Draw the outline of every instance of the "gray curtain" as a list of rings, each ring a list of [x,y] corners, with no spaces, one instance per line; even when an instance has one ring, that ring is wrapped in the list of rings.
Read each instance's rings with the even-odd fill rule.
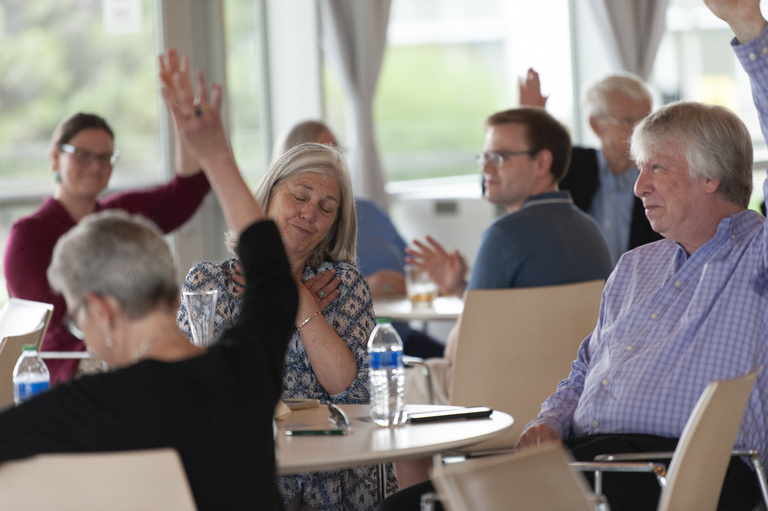
[[[606,42],[623,70],[635,73],[646,81],[650,76],[658,48],[665,26],[665,16],[668,0],[587,0],[593,9],[599,26],[611,27],[603,32]]]
[[[391,0],[319,0],[324,48],[326,57],[339,75],[346,97],[348,157],[356,194],[368,197],[386,210],[388,206],[384,179],[374,134],[373,117],[373,101],[385,48]]]

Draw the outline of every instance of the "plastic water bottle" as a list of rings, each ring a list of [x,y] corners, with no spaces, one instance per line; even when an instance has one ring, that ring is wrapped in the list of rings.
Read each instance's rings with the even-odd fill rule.
[[[386,427],[403,424],[407,419],[407,413],[405,409],[404,387],[403,344],[398,334],[392,325],[388,317],[377,318],[377,324],[371,334],[368,344],[369,370],[370,379],[371,419],[379,426]]]
[[[24,345],[23,351],[14,368],[13,375],[14,401],[17,405],[44,391],[48,390],[50,386],[50,374],[44,360],[39,356],[36,345]]]

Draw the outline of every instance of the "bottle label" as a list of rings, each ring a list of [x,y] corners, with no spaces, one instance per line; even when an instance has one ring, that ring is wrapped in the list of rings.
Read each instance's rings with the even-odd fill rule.
[[[369,365],[371,370],[380,369],[395,369],[402,366],[402,350],[398,350],[394,351],[373,352],[369,353]]]
[[[50,385],[48,381],[39,381],[35,382],[28,382],[14,383],[16,399],[17,404],[23,402],[40,393],[47,391]]]

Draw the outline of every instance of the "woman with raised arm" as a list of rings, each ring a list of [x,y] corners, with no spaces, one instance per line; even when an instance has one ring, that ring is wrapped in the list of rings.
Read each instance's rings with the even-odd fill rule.
[[[355,264],[357,223],[350,178],[345,159],[337,147],[315,143],[304,143],[291,148],[275,160],[257,186],[254,195],[268,216],[275,221],[284,242],[294,277],[299,284],[300,300],[293,333],[286,356],[283,380],[283,397],[289,399],[317,399],[324,403],[365,404],[369,403],[367,341],[374,324],[372,297],[365,277]],[[377,502],[377,466],[364,466],[335,471],[283,475],[279,477],[278,487],[288,511],[306,506],[316,510],[371,509]],[[237,273],[238,259],[234,257],[220,263],[201,262],[190,270],[183,286],[184,291],[217,289],[219,293],[214,337],[233,323],[246,308],[233,276]],[[190,336],[187,309],[182,304],[177,318],[182,332]],[[392,468],[388,465],[387,478],[389,492],[397,488]],[[237,253],[236,237],[230,236],[230,251]]]
[[[281,392],[283,360],[296,315],[297,288],[275,224],[267,220],[239,174],[220,121],[221,89],[215,86],[209,103],[202,74],[198,78],[199,99],[197,105],[183,76],[176,72],[163,86],[163,96],[176,121],[181,140],[190,148],[210,179],[231,228],[239,237],[239,254],[248,282],[245,292],[243,313],[215,346],[206,349],[193,346],[177,329],[175,319],[179,293],[172,256],[158,229],[145,219],[114,210],[89,215],[62,237],[56,246],[48,275],[52,288],[62,293],[73,316],[83,332],[86,345],[112,367],[112,372],[81,377],[59,385],[0,415],[0,462],[42,453],[116,451],[170,447],[180,453],[198,510],[282,509],[275,483],[273,413]]]
[[[42,343],[42,349],[48,351],[81,351],[85,349],[83,342],[71,333],[64,323],[67,307],[62,296],[52,290],[46,277],[46,270],[50,264],[54,246],[59,238],[89,215],[103,210],[118,209],[149,218],[165,233],[171,232],[185,223],[195,212],[210,189],[209,185],[197,162],[178,140],[176,146],[176,173],[168,183],[150,189],[126,191],[99,198],[107,186],[120,154],[114,144],[114,133],[105,119],[95,114],[76,113],[63,121],[54,131],[50,159],[55,184],[53,193],[36,212],[15,222],[11,229],[4,254],[4,272],[9,293],[13,297],[54,304],[51,321]],[[78,369],[78,360],[50,360],[46,362],[50,370],[52,384],[67,380],[75,375]],[[187,74],[187,59],[179,60],[175,52],[169,52],[168,59],[164,61],[160,71],[161,78],[176,73]]]

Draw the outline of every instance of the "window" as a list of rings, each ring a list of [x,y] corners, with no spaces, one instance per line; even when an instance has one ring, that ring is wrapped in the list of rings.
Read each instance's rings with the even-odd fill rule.
[[[0,173],[5,185],[3,194],[49,194],[52,187],[48,156],[52,131],[63,118],[77,111],[93,112],[103,116],[112,125],[122,157],[111,181],[112,188],[161,180],[157,128],[158,95],[156,88],[156,63],[154,45],[153,9],[150,0],[130,2],[103,2],[99,0],[62,0],[55,2],[0,2],[0,19],[2,26],[0,53],[3,63],[3,80],[0,86],[0,157],[3,162]],[[102,3],[130,5],[125,11],[102,9]]]
[[[55,128],[62,119],[77,111],[93,112],[105,117],[113,128],[122,157],[113,174],[109,187],[120,188],[159,182],[163,179],[158,138],[158,101],[154,39],[153,5],[151,0],[58,0],[54,2],[33,2],[0,0],[0,57],[4,76],[0,84],[0,178],[3,184],[0,194],[0,248],[4,248],[9,229],[16,219],[36,209],[53,188],[49,163],[50,139]]]
[[[234,152],[242,173],[253,189],[265,170],[265,163],[268,157],[264,153],[262,141],[262,130],[260,114],[260,93],[262,88],[261,43],[262,32],[258,8],[262,2],[258,0],[228,0],[225,5],[225,13],[227,64],[227,89],[231,140]]]
[[[660,94],[663,103],[681,99],[698,101],[725,106],[734,111],[746,124],[752,135],[756,162],[768,162],[768,149],[762,134],[747,75],[741,67],[730,46],[733,34],[726,23],[718,19],[699,0],[670,0],[666,18],[667,29],[661,43],[650,82]],[[765,177],[764,163],[757,163],[756,168],[753,202],[762,200],[762,182]]]
[[[388,31],[388,47],[384,58],[375,101],[375,128],[386,179],[390,181],[472,174],[479,173],[474,157],[482,148],[484,137],[482,122],[490,113],[518,106],[517,79],[531,66],[541,72],[545,94],[552,94],[547,110],[567,124],[572,116],[571,68],[569,52],[561,49],[569,47],[568,0],[544,0],[524,3],[496,0],[393,0]],[[331,126],[343,125],[343,95],[331,71],[326,70],[326,103]],[[535,44],[546,38],[548,44]]]
[[[670,0],[666,18],[667,30],[660,47],[651,81],[660,93],[664,103],[679,99],[693,100],[726,106],[736,112],[747,125],[752,133],[757,152],[765,158],[766,146],[761,133],[748,79],[737,60],[729,44],[734,35],[727,24],[718,19],[698,0]]]

